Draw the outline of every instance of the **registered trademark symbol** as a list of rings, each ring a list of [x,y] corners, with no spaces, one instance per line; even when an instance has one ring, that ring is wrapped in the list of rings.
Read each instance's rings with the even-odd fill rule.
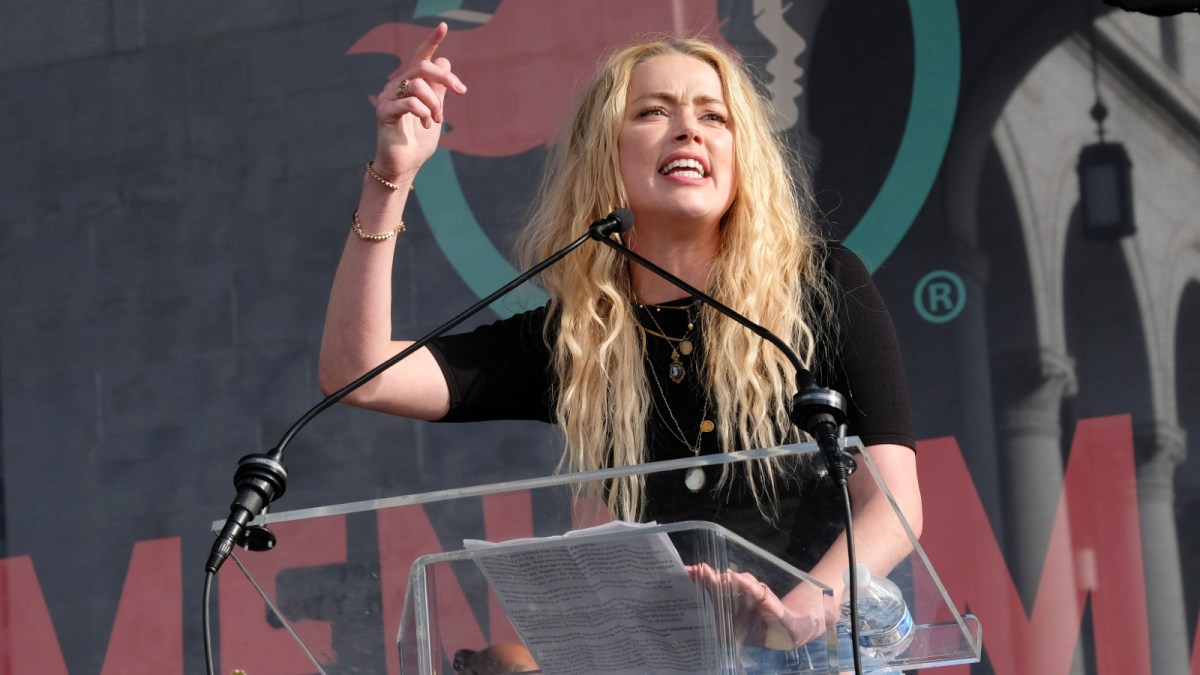
[[[964,282],[958,275],[947,270],[936,270],[927,274],[917,283],[914,295],[914,303],[919,316],[932,323],[945,323],[951,321],[960,314],[966,303],[967,296]]]

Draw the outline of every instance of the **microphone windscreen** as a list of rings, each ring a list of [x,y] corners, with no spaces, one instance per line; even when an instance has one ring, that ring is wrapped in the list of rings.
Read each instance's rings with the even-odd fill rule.
[[[608,216],[618,224],[611,231],[615,233],[622,233],[627,231],[633,227],[634,223],[634,215],[630,209],[622,207],[615,210]]]

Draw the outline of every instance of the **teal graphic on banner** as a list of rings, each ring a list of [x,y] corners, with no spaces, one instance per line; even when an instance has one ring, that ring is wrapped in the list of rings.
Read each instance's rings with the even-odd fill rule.
[[[843,243],[855,252],[873,273],[890,256],[908,231],[927,197],[943,160],[956,113],[961,65],[961,50],[957,10],[953,0],[909,0],[913,32],[914,63],[913,90],[904,134],[888,175],[868,210]]]
[[[845,245],[858,254],[872,273],[890,256],[907,233],[927,197],[942,162],[952,128],[958,100],[961,59],[958,14],[954,0],[908,0],[913,33],[914,65],[912,94],[903,135],[891,167],[872,203],[845,240]],[[441,147],[418,177],[419,204],[442,251],[474,294],[484,296],[519,273],[493,245],[467,204],[449,151]],[[509,316],[519,308],[537,305],[546,299],[538,289],[530,288],[518,299],[493,308],[499,316]],[[420,0],[416,16],[443,14],[462,8],[458,0]]]

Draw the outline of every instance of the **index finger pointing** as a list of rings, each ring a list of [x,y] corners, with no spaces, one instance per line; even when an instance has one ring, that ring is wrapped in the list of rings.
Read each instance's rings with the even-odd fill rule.
[[[441,22],[435,29],[433,33],[418,47],[414,55],[414,59],[418,61],[432,59],[437,48],[448,33],[448,26],[445,22]]]

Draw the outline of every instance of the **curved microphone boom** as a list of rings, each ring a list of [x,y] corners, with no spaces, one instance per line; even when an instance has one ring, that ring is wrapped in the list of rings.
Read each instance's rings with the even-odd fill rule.
[[[810,435],[817,443],[830,474],[839,484],[844,485],[849,468],[838,441],[844,433],[845,417],[845,398],[835,390],[818,386],[811,373],[803,364],[793,349],[780,338],[762,326],[750,320],[618,242],[606,237],[594,237],[599,241],[654,273],[777,347],[794,367],[798,393],[793,398],[790,409],[790,418],[796,426]]]
[[[839,440],[845,434],[845,398],[835,390],[818,386],[809,370],[805,368],[793,349],[779,337],[631,250],[622,244],[607,237],[593,237],[627,258],[632,260],[776,346],[789,360],[796,372],[797,393],[791,402],[790,417],[793,423],[816,441],[827,471],[842,492],[850,579],[848,593],[851,607],[849,631],[855,674],[863,673],[858,642],[857,569],[853,529],[851,500],[848,485],[848,476],[854,467],[854,462],[842,450]]]
[[[421,338],[400,352],[327,397],[307,412],[292,425],[273,449],[266,453],[248,455],[239,460],[234,482],[239,492],[231,506],[231,513],[215,543],[204,568],[214,575],[231,553],[235,544],[241,543],[246,536],[248,523],[283,494],[286,487],[287,472],[281,460],[284,449],[299,430],[319,414],[403,359],[420,349],[433,339],[442,335],[557,262],[589,239],[607,241],[610,235],[627,231],[633,224],[633,213],[622,207],[592,223],[583,235]],[[266,549],[274,545],[268,537],[261,546]]]

